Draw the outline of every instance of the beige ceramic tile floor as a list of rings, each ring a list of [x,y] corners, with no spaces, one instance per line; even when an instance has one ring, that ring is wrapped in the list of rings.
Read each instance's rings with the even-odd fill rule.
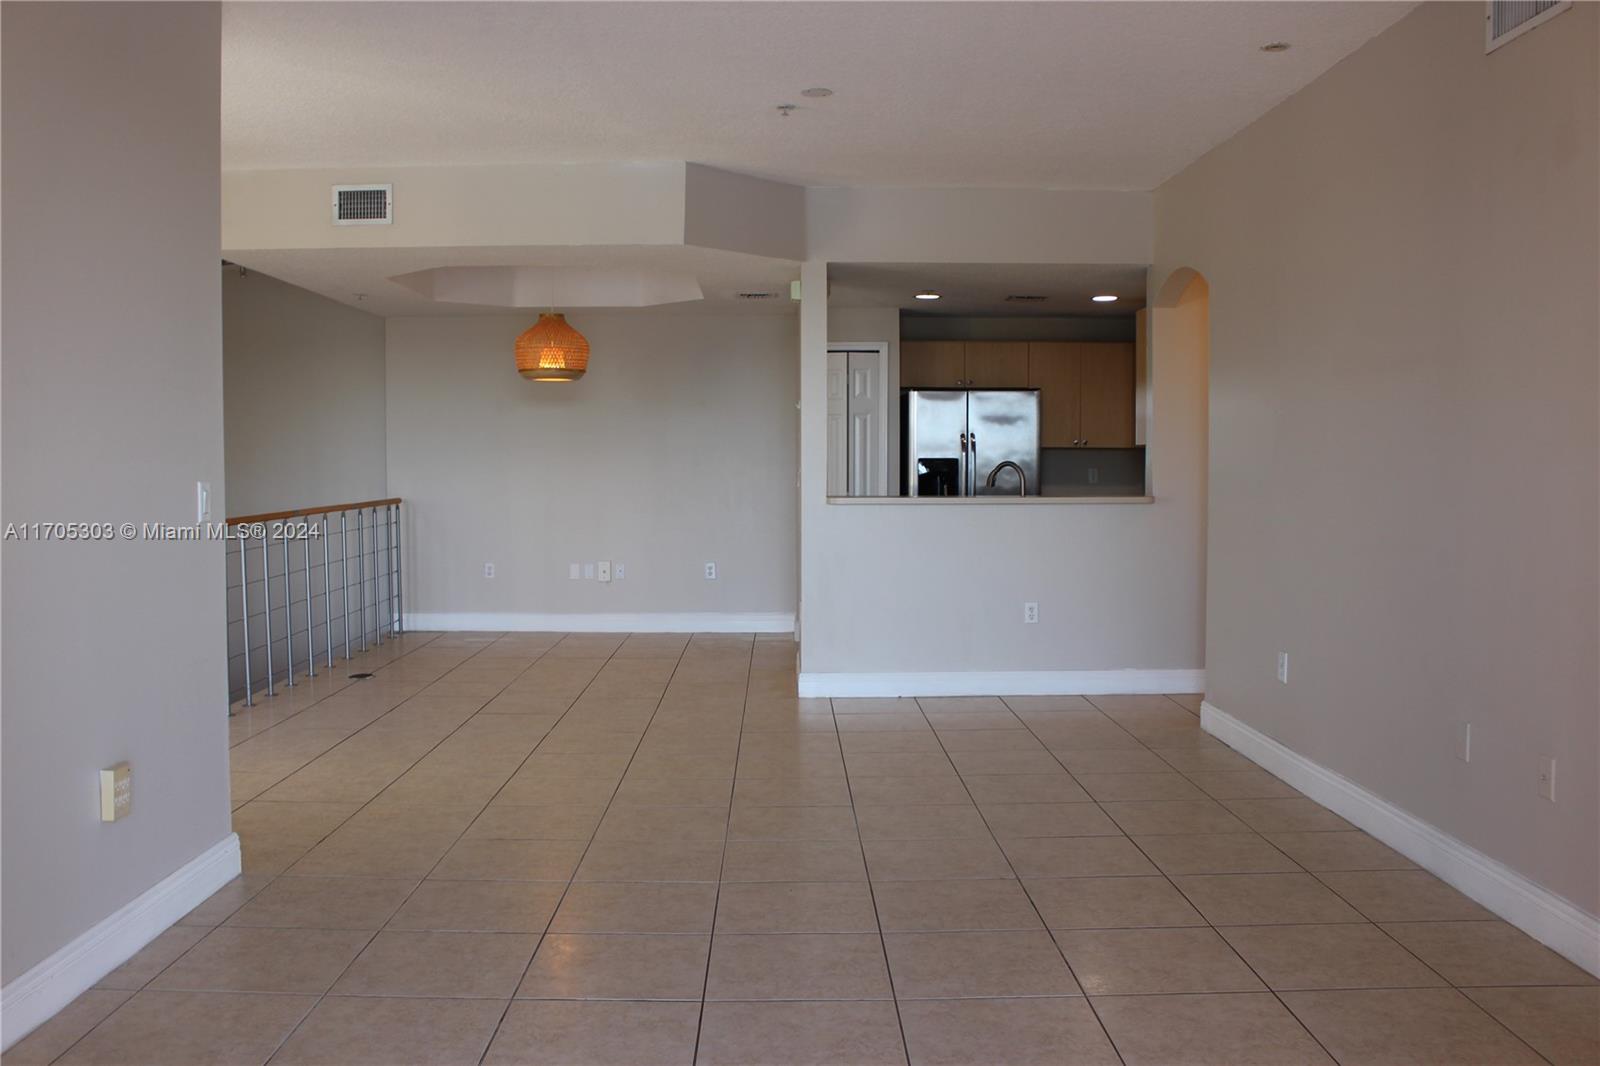
[[[1199,731],[1196,696],[797,700],[791,640],[721,635],[407,634],[232,718],[235,817],[246,872],[5,1056],[6,1063],[408,1063],[683,1064],[838,1063],[1591,1063],[1600,1057],[1600,989],[1588,976]]]

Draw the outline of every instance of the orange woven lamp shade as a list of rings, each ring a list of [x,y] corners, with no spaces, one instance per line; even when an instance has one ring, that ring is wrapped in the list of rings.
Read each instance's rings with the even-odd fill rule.
[[[581,333],[567,323],[562,313],[541,313],[537,322],[516,339],[515,354],[518,373],[527,378],[538,381],[574,381],[586,372],[590,349],[588,341]]]

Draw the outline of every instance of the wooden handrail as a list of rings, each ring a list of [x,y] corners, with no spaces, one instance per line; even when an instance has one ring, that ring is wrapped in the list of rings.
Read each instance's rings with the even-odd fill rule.
[[[300,517],[401,504],[403,499],[396,497],[272,512],[226,518],[228,525],[262,523]]]

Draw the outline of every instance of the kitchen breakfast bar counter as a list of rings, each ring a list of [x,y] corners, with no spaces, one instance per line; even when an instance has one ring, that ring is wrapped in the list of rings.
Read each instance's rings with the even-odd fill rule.
[[[1020,506],[1025,507],[1059,505],[1151,504],[1156,498],[1147,495],[1129,496],[1121,495],[1021,496],[1013,495],[941,496],[840,496],[826,497],[829,505],[862,506],[911,506],[915,507],[968,506]]]

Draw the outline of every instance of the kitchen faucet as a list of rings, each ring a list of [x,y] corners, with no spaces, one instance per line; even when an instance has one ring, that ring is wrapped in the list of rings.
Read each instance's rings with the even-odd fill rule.
[[[1017,473],[1020,484],[1020,495],[1025,497],[1027,493],[1027,485],[1026,474],[1018,464],[1009,460],[1005,460],[996,465],[989,473],[986,482],[986,487],[994,487],[998,473],[1003,469],[1009,467]]]

